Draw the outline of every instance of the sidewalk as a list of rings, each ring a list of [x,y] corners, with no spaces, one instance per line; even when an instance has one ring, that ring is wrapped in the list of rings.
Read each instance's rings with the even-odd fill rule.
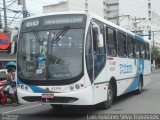
[[[153,74],[153,73],[157,73],[160,72],[160,69],[154,69],[150,72]]]

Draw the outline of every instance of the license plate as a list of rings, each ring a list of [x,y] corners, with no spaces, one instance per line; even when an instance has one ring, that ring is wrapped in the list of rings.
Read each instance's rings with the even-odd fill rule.
[[[42,94],[42,98],[45,99],[49,99],[54,98],[54,94]]]

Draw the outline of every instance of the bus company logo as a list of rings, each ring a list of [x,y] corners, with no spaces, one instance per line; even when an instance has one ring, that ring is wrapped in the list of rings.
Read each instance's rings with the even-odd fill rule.
[[[120,74],[131,73],[133,72],[133,68],[132,65],[122,64],[120,64]]]
[[[5,34],[0,34],[0,49],[4,50],[8,49],[9,45],[10,45],[10,41],[9,37]]]

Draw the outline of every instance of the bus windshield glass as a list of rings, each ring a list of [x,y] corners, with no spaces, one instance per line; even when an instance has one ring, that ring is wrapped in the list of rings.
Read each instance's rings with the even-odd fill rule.
[[[67,22],[74,22],[72,23],[68,23],[67,25],[65,20],[61,18],[60,19],[55,21],[50,18],[47,22],[46,19],[43,20],[44,26],[46,25],[46,27],[42,29],[42,27],[35,24],[39,24],[42,20],[36,23],[37,22],[31,24],[27,23],[29,20],[24,23],[22,23],[22,30],[20,34],[19,41],[18,58],[17,56],[18,75],[22,77],[23,78],[31,80],[65,80],[69,79],[74,78],[82,74],[82,64],[83,42],[84,36],[85,26],[80,26],[75,22],[85,22],[79,20],[81,19],[67,20]],[[61,24],[58,27],[57,24]],[[28,25],[29,27],[26,26]]]

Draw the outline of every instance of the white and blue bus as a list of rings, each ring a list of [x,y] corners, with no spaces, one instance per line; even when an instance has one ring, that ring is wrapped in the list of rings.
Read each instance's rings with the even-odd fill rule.
[[[143,86],[149,81],[151,71],[150,52],[150,48],[149,41],[145,40],[141,37],[112,23],[93,14],[82,12],[65,12],[61,13],[47,14],[40,16],[30,17],[23,20],[21,24],[18,43],[17,61],[18,89],[17,87],[18,97],[21,103],[34,102],[39,102],[52,105],[55,108],[60,108],[64,105],[97,105],[103,109],[108,108],[112,105],[113,98],[135,90],[140,94]]]

